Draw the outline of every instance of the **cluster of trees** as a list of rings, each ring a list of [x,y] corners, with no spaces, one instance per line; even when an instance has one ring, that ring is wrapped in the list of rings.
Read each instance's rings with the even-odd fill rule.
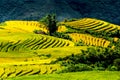
[[[88,50],[86,51],[82,50],[82,53],[74,55],[73,53],[72,55],[62,58],[57,58],[59,59],[55,62],[60,62],[62,66],[66,66],[66,68],[61,72],[70,72],[79,71],[83,71],[88,70],[86,71],[91,70],[107,70],[120,71],[120,50],[116,50],[118,49],[114,50],[109,48],[102,48],[99,47],[95,48],[88,48]]]

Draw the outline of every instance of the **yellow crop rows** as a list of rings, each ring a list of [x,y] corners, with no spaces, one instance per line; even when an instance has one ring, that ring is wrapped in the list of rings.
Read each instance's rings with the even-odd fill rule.
[[[0,42],[0,51],[3,52],[16,51],[31,50],[41,49],[48,48],[63,47],[70,46],[74,46],[74,43],[71,41],[63,39],[58,38],[45,35],[29,34],[28,37],[24,37],[26,36],[23,34],[17,34],[12,37],[10,36],[1,37]]]
[[[103,37],[100,38],[92,36],[92,32],[97,32],[101,31],[110,32],[115,32],[120,29],[118,25],[111,24],[111,23],[100,20],[89,18],[84,18],[79,20],[68,22],[63,22],[59,23],[58,29],[57,32],[61,32],[66,35],[70,35],[64,37],[68,37],[72,38],[72,41],[65,39],[55,37],[43,34],[36,34],[32,32],[38,31],[39,32],[41,30],[48,34],[49,30],[46,26],[46,25],[40,22],[36,21],[21,21],[17,20],[5,21],[5,24],[7,25],[1,26],[0,27],[0,80],[2,79],[3,80],[9,78],[34,75],[49,74],[57,72],[55,71],[59,71],[66,66],[61,66],[61,61],[56,62],[56,60],[62,59],[63,57],[63,59],[68,56],[82,53],[84,49],[86,52],[88,49],[89,48],[95,48],[96,50],[96,46],[108,48],[112,47],[110,48],[114,49],[116,46],[117,42],[119,42],[119,37],[115,35],[114,37],[105,36],[107,37],[102,38]],[[86,34],[88,30],[92,30],[90,34]],[[109,40],[107,40],[103,38],[107,38]],[[81,31],[78,30],[83,30],[83,32]],[[71,31],[71,32],[68,31],[72,30]],[[74,45],[76,44],[77,46]],[[83,45],[85,46],[80,46]]]
[[[65,25],[68,26],[79,29],[87,29],[97,31],[103,31],[110,32],[108,31],[115,32],[118,28],[119,30],[119,26],[114,24],[111,24],[111,23],[100,20],[89,18],[84,18],[76,21],[68,22],[60,23]]]
[[[38,64],[36,65],[20,65],[22,66],[16,65],[17,66],[12,65],[7,67],[0,67],[0,79],[6,79],[7,78],[20,76],[27,75],[34,75],[38,74],[36,75],[45,74],[50,74],[62,68],[61,67],[59,64],[44,65],[40,65]]]
[[[35,30],[41,30],[45,32],[46,33],[48,33],[48,29],[46,27],[43,23],[40,23],[36,21],[24,21],[15,20],[11,21],[8,21],[4,22],[6,23],[5,29],[7,29],[13,31],[17,31],[15,30],[14,29],[14,28],[22,31],[33,32]]]
[[[104,47],[108,47],[110,43],[110,41],[108,41],[102,38],[97,38],[90,35],[84,34],[73,33],[69,34],[71,38],[72,38],[74,42],[79,42],[81,39],[84,43],[84,44],[88,45],[99,46]]]

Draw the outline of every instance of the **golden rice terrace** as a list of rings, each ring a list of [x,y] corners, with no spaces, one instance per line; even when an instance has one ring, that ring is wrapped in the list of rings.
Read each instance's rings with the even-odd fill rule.
[[[48,74],[52,74],[60,71],[65,68],[65,65],[61,65],[61,62],[55,63],[56,60],[60,60],[68,58],[68,56],[72,55],[81,54],[89,48],[93,48],[95,49],[99,48],[104,50],[104,49],[108,48],[112,50],[120,49],[119,48],[120,42],[119,38],[120,38],[119,34],[120,28],[120,26],[101,20],[90,18],[82,18],[84,19],[80,19],[72,21],[66,21],[57,23],[58,29],[56,30],[56,34],[52,35],[49,35],[49,30],[47,26],[44,23],[36,21],[24,21],[16,20],[6,21],[0,24],[5,24],[0,26],[0,80],[24,76],[39,75]],[[36,35],[35,31],[41,31],[44,33],[37,33]],[[63,62],[67,62],[71,63],[70,62],[69,58]],[[53,35],[57,34],[57,36]]]

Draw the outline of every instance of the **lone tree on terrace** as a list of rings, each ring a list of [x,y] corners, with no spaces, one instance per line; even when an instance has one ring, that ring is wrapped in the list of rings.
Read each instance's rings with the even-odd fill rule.
[[[49,28],[48,29],[51,36],[52,34],[52,33],[56,32],[57,28],[57,23],[56,16],[53,14],[49,14],[40,21],[46,24],[45,25]]]

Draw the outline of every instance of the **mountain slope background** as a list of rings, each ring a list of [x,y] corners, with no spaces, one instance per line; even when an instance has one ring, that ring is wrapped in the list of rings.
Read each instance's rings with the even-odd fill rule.
[[[118,0],[1,0],[0,3],[0,22],[4,22],[3,21],[16,19],[21,20],[38,20],[42,17],[49,13],[53,13],[57,14],[58,18],[58,20],[62,20],[66,18],[79,18],[88,17],[100,19],[113,23],[118,24],[120,25],[120,14],[119,16],[120,10],[120,1]]]

